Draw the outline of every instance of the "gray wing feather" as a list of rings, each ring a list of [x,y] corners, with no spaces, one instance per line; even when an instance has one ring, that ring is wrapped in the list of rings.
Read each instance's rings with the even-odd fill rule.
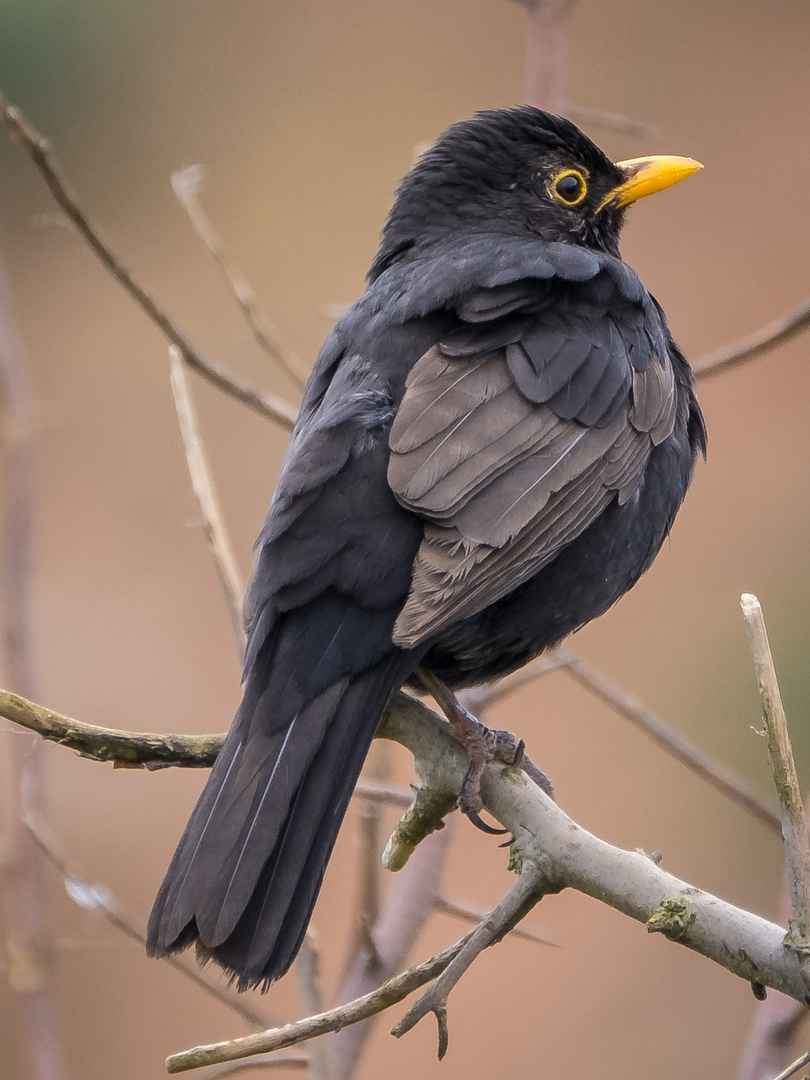
[[[654,444],[658,445],[671,434],[674,424],[677,398],[675,392],[674,374],[672,366],[668,360],[655,359],[642,372],[634,371],[632,392],[633,402],[630,417],[633,426],[640,431],[649,432]]]
[[[390,434],[389,484],[400,502],[426,519],[423,541],[416,558],[410,594],[395,626],[394,641],[401,646],[413,646],[453,622],[483,609],[535,574],[596,518],[615,497],[625,502],[637,490],[656,435],[660,436],[669,421],[666,376],[660,377],[655,363],[637,380],[638,396],[626,394],[620,411],[608,426],[592,427],[559,416],[551,406],[527,400],[515,383],[503,349],[472,360],[449,360],[433,348],[414,367]]]

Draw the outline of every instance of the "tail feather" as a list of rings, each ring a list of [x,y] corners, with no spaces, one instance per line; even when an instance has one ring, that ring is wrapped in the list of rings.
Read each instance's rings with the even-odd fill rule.
[[[402,684],[414,662],[399,650],[365,671],[342,679],[295,711],[286,728],[278,727],[281,714],[290,715],[290,703],[276,700],[268,684],[258,693],[248,684],[245,698],[160,889],[149,923],[148,950],[153,955],[165,955],[195,942],[202,958],[215,960],[238,979],[240,988],[266,983],[285,973],[300,947],[334,842],[379,718],[391,694]]]

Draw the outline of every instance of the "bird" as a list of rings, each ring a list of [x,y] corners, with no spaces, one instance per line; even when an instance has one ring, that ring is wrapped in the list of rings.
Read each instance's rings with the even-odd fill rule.
[[[528,105],[481,112],[448,128],[419,159],[397,190],[363,294],[326,337],[309,379],[269,513],[258,537],[245,606],[247,640],[241,704],[158,893],[148,926],[147,951],[161,957],[196,943],[199,960],[220,964],[239,990],[267,987],[287,971],[300,948],[342,819],[380,718],[394,694],[424,673],[451,691],[492,681],[520,667],[611,607],[648,569],[668,534],[707,440],[689,363],[670,333],[664,311],[619,253],[619,236],[629,205],[689,176],[703,166],[690,158],[654,156],[615,163],[571,122]]]

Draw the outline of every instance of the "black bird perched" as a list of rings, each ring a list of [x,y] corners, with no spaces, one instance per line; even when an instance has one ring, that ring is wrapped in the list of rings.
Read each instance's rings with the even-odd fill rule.
[[[706,436],[688,362],[671,337],[663,311],[619,255],[618,238],[627,205],[700,169],[690,158],[648,158],[614,164],[569,121],[527,106],[483,113],[448,129],[402,182],[362,296],[329,334],[309,381],[271,510],[259,536],[245,612],[249,634],[242,704],[160,889],[149,924],[149,953],[162,956],[196,942],[199,956],[217,962],[244,987],[268,983],[287,971],[301,943],[342,818],[382,711],[419,664],[453,689],[493,679],[517,668],[614,604],[648,568],[672,525]]]

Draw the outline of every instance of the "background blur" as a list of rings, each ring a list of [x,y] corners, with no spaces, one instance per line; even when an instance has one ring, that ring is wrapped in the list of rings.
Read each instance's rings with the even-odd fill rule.
[[[294,402],[294,388],[258,352],[213,264],[171,193],[170,172],[197,161],[210,169],[206,207],[283,336],[309,365],[330,325],[324,309],[357,297],[398,179],[412,163],[415,145],[476,110],[521,101],[526,12],[508,0],[286,0],[141,0],[6,0],[0,13],[0,87],[53,142],[90,218],[203,351]],[[238,702],[238,666],[220,590],[199,525],[171,403],[165,342],[61,220],[27,157],[0,132],[0,250],[35,388],[38,446],[34,644],[40,701],[93,723],[156,730],[223,730]],[[568,91],[575,105],[626,114],[660,128],[645,140],[587,127],[615,160],[657,151],[695,156],[707,166],[699,177],[633,210],[622,252],[664,304],[676,335],[691,357],[737,338],[799,303],[810,290],[807,4],[691,0],[579,0],[569,39]],[[572,643],[582,654],[771,797],[756,691],[737,599],[750,590],[763,600],[805,786],[810,792],[810,626],[810,455],[808,451],[808,337],[702,387],[711,448],[666,549],[637,590]],[[395,1043],[380,1024],[360,1071],[360,1076],[631,1078],[732,1077],[756,1007],[747,984],[587,898],[567,893],[545,900],[530,918],[562,947],[554,950],[510,939],[481,958],[450,999],[450,1055],[438,1065],[431,1021]],[[493,717],[519,733],[555,783],[562,807],[614,844],[662,851],[667,869],[744,907],[775,918],[781,886],[780,843],[557,672],[521,692]],[[243,1021],[72,902],[49,868],[60,1031],[71,1078],[159,1080],[168,1052],[244,1032]],[[48,745],[49,820],[86,873],[144,918],[203,779],[199,772],[119,772]],[[245,571],[284,451],[285,435],[195,379],[194,392],[233,539]],[[347,820],[316,914],[328,992],[339,977],[356,873],[355,810]],[[463,825],[449,862],[447,892],[478,905],[493,905],[512,882],[494,841]],[[422,958],[461,935],[463,925],[435,915],[413,953]],[[10,994],[0,979],[3,1077],[20,1075],[9,1030]],[[300,1015],[294,978],[272,989],[265,1005],[285,1020]],[[29,735],[0,730],[0,754]],[[396,759],[399,780],[411,779],[405,753]]]

